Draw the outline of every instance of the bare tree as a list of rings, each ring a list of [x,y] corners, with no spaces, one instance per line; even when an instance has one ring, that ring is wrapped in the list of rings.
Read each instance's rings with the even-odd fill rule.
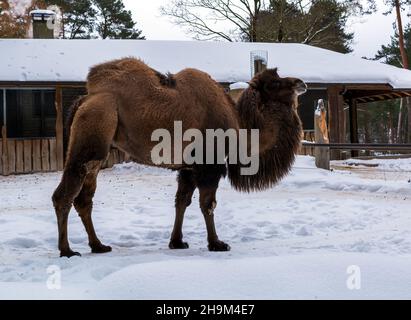
[[[171,18],[174,23],[183,27],[197,39],[204,40],[248,41],[253,42],[259,41],[282,42],[290,39],[295,42],[307,43],[319,42],[323,34],[328,34],[329,38],[336,33],[336,29],[344,29],[347,16],[358,13],[364,14],[367,10],[365,4],[373,4],[373,0],[172,0],[169,5],[160,9],[162,14]],[[335,13],[333,8],[340,10],[342,25],[338,26],[338,18],[333,20],[326,17]],[[328,12],[316,14],[319,8]],[[299,28],[298,37],[295,31]],[[294,37],[286,36],[295,33]],[[275,30],[274,35],[270,30]],[[333,38],[330,42],[335,41]]]
[[[246,35],[249,41],[256,41],[256,25],[258,14],[264,7],[267,1],[261,0],[172,0],[168,6],[162,7],[160,10],[163,15],[171,17],[174,23],[183,27],[197,39],[202,40],[214,40],[221,39],[229,41],[238,41],[241,35]]]

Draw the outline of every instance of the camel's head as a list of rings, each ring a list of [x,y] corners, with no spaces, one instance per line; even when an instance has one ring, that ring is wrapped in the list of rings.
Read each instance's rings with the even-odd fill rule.
[[[276,69],[268,69],[258,74],[251,80],[250,85],[253,88],[259,91],[263,101],[277,101],[281,102],[294,104],[298,96],[303,94],[307,91],[307,87],[305,83],[301,80],[296,78],[286,77],[288,78],[281,78],[278,74]]]

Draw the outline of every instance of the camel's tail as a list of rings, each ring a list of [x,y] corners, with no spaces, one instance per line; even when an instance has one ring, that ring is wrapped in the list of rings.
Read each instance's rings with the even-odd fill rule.
[[[68,115],[66,119],[65,127],[66,132],[66,136],[68,137],[70,136],[71,126],[73,122],[75,115],[77,112],[82,103],[86,100],[87,96],[86,95],[82,95],[77,98],[70,107]]]

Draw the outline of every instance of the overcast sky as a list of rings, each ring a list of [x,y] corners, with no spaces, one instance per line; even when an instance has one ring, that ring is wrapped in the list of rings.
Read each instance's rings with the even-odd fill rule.
[[[150,40],[191,40],[192,38],[188,35],[179,27],[172,24],[167,17],[162,17],[159,12],[160,6],[167,4],[170,0],[152,0],[148,1],[124,0],[127,9],[131,10],[139,28],[143,30],[144,35]],[[393,33],[392,23],[395,21],[394,15],[384,16],[380,12],[362,19],[355,19],[349,23],[349,29],[355,32],[355,38],[353,46],[354,54],[360,56],[373,57],[382,44],[386,44],[390,42],[390,37]],[[405,23],[407,18],[404,13],[403,19]]]

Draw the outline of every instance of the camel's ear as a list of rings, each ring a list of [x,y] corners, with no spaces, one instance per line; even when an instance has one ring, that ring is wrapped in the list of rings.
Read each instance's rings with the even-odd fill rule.
[[[278,90],[280,86],[280,82],[275,80],[279,79],[279,76],[277,72],[279,70],[276,68],[274,69],[269,69],[261,73],[256,75],[249,83],[250,87],[257,90],[262,91],[269,92],[274,90]]]
[[[249,86],[254,89],[258,90],[260,86],[260,80],[256,77],[255,77],[249,82]]]

